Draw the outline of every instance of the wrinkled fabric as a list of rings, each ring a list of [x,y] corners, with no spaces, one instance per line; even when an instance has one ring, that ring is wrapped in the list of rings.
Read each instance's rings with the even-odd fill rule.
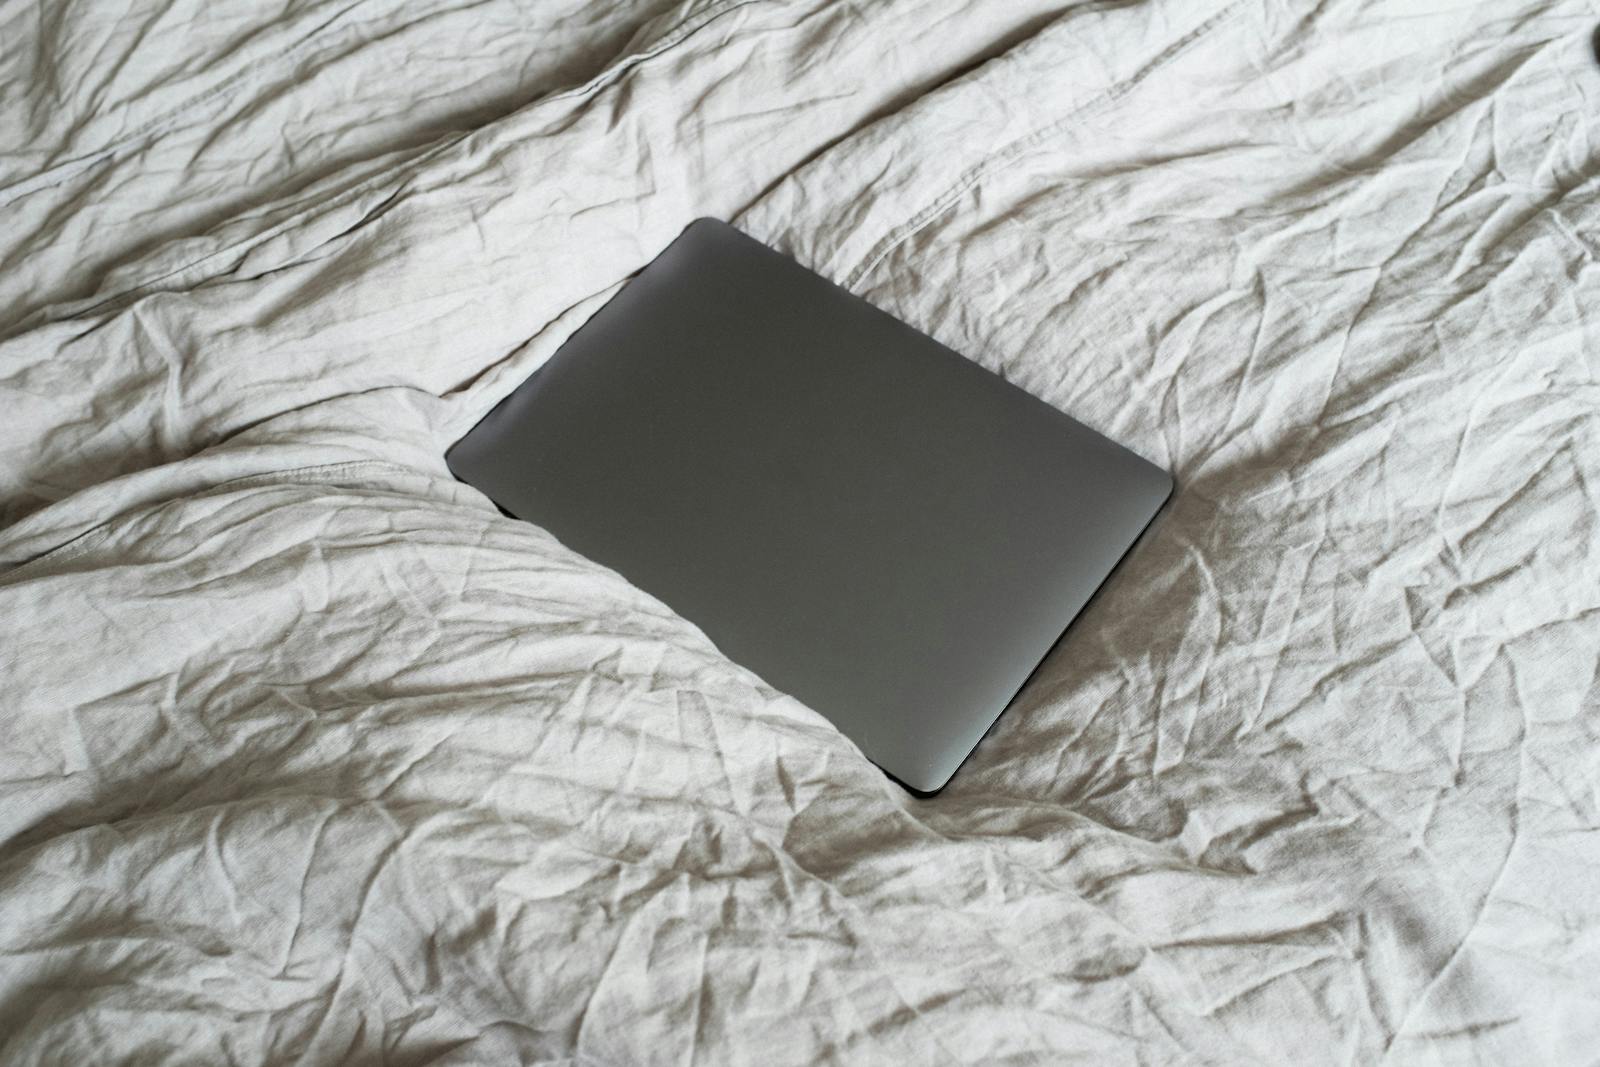
[[[1466,4],[756,0],[531,7],[361,4],[143,4],[80,19],[0,5],[0,292],[0,693],[0,1060],[23,1063],[1589,1063],[1600,1043],[1600,71],[1591,6],[1559,0]],[[743,671],[669,608],[448,477],[441,453],[697,215],[724,217],[1176,473],[1175,499],[943,794],[919,801],[898,790],[820,715]]]

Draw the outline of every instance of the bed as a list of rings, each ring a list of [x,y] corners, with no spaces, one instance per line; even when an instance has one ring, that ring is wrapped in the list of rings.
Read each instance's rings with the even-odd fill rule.
[[[1600,1044],[1600,76],[1592,5],[1562,0],[1455,3],[992,0],[561,0],[6,2],[0,10],[0,1053],[4,1063],[599,1063],[1595,1064]],[[890,782],[821,716],[744,671],[662,604],[451,478],[442,453],[696,216],[724,218],[1176,473],[1170,506],[942,796],[915,800]]]

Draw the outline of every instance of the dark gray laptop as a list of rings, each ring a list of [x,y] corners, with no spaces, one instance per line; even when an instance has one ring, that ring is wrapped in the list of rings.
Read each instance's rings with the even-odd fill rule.
[[[1173,487],[1168,473],[727,224],[701,219],[692,224],[448,453],[451,470],[513,515],[544,527],[573,549],[612,568],[695,623],[731,658],[827,717],[885,771],[917,794],[941,790],[1159,509]]]

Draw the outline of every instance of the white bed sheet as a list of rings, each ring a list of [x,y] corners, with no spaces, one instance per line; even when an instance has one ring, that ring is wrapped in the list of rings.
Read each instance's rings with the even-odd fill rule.
[[[1588,4],[1003,3],[998,0],[729,0],[521,13],[517,5],[206,5],[209,32],[177,41],[182,6],[140,3],[101,24],[91,53],[126,57],[118,77],[90,77],[78,22],[2,6],[5,154],[0,570],[0,1056],[10,1062],[589,1062],[1592,1063],[1600,1041],[1600,385],[1600,77]],[[449,479],[440,453],[695,216],[724,216],[1177,473],[1175,502],[944,795],[917,802],[890,785],[825,720],[736,667],[665,607]]]

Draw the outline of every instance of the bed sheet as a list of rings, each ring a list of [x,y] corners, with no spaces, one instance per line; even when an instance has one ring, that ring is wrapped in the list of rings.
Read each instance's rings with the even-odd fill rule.
[[[84,22],[2,7],[8,138],[0,388],[9,431],[0,441],[0,1056],[9,1062],[734,1063],[1592,1063],[1600,1043],[1600,385],[1600,76],[1591,6],[1559,0],[1480,4],[729,0],[563,9],[379,5],[206,5],[206,34],[177,40],[182,5],[138,5],[92,25],[117,77],[82,75]],[[440,455],[691,219],[723,216],[1175,472],[1180,487],[1168,510],[943,795],[916,801],[889,783],[822,717],[741,670],[664,606],[448,477]]]

